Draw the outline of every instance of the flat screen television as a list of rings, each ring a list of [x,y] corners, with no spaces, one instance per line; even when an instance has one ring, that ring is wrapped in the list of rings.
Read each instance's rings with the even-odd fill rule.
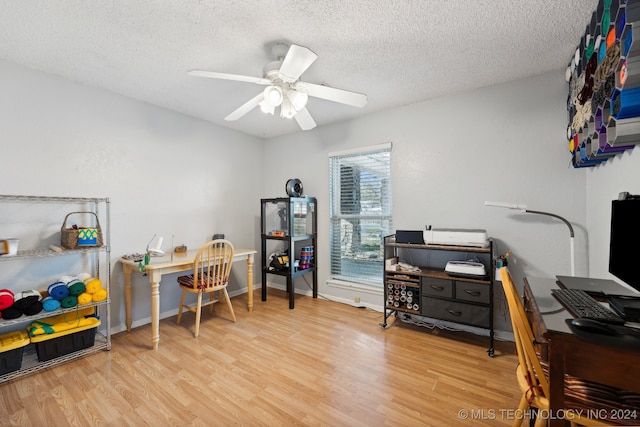
[[[609,272],[633,288],[640,291],[640,199],[616,200],[612,201],[609,262]]]

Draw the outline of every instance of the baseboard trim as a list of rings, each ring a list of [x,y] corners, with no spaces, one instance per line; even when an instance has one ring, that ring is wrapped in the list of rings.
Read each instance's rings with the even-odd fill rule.
[[[364,308],[383,313],[383,306],[378,304],[371,304],[363,302],[356,303],[351,299],[336,297],[328,297],[319,295],[319,297],[327,300],[344,304],[359,308]],[[441,320],[433,319],[434,322],[443,323],[452,328],[462,331],[482,334],[482,332],[489,333],[485,330],[479,330],[473,327],[445,322]],[[506,331],[494,330],[494,337],[498,340],[514,342],[515,341],[513,333]],[[151,323],[151,317],[149,316],[132,322],[132,328],[146,325]],[[177,315],[178,309],[177,308],[160,313],[160,320]],[[311,289],[299,288],[294,290],[296,294],[312,297],[313,293]],[[266,287],[280,290],[286,292],[286,284],[281,284],[268,282]],[[245,287],[229,292],[230,298],[235,296],[247,293],[248,289]],[[114,334],[126,331],[125,324],[112,327],[111,333]],[[262,284],[254,285],[254,291],[260,288]]]
[[[151,317],[149,316],[133,321],[132,322],[131,329],[146,325],[151,323]],[[177,315],[178,313],[178,307],[170,310],[160,313],[160,320]],[[239,295],[248,293],[248,287],[243,288],[237,289],[229,292],[229,296],[232,298]],[[118,333],[126,331],[126,324],[119,324],[111,328],[112,335]],[[258,288],[258,286],[254,286],[254,290]]]

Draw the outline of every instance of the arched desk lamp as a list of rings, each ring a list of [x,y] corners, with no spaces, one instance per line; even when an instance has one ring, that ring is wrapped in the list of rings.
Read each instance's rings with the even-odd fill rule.
[[[575,276],[575,260],[574,237],[574,231],[572,226],[569,221],[562,217],[558,215],[552,213],[541,211],[531,210],[527,209],[526,205],[511,203],[497,202],[485,201],[484,206],[491,206],[517,210],[523,213],[529,213],[542,215],[549,216],[556,218],[564,222],[568,226],[570,233],[570,249],[571,271],[571,276]]]
[[[153,257],[160,257],[165,255],[165,252],[161,249],[163,241],[163,237],[160,236],[156,239],[157,234],[155,234],[149,242],[146,248],[146,253]]]
[[[144,257],[138,264],[138,270],[146,275],[145,270],[146,266],[149,265],[150,257],[160,257],[165,255],[165,253],[161,248],[163,241],[163,237],[159,237],[156,241],[157,234],[154,235],[147,245]],[[173,252],[171,255],[173,262]],[[173,239],[172,241],[172,247],[173,245]]]

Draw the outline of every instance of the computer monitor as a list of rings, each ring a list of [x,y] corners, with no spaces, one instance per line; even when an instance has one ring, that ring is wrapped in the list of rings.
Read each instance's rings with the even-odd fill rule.
[[[617,200],[612,201],[611,218],[610,248],[609,257],[609,272],[636,290],[640,291],[640,268],[638,268],[638,257],[639,253],[638,248],[640,244],[640,199],[634,197],[633,199]]]

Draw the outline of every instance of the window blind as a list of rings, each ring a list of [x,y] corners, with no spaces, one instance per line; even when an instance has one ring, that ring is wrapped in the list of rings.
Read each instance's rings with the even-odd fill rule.
[[[330,154],[330,278],[381,287],[384,266],[383,237],[392,233],[391,174],[390,175],[391,144],[384,144],[366,149]]]

